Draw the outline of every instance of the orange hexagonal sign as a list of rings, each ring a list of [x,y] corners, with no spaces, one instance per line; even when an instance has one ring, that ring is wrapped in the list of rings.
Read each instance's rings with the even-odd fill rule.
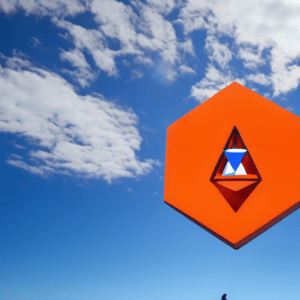
[[[169,126],[167,130],[164,201],[173,208],[233,248],[237,250],[300,207],[300,118],[253,91],[239,84],[234,82]]]

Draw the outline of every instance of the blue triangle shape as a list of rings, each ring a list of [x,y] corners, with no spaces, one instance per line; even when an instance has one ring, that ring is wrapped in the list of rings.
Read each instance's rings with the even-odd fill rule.
[[[246,149],[228,149],[229,150],[225,150],[225,154],[233,169],[236,171],[242,160],[244,156],[247,151]],[[239,152],[232,152],[232,150],[242,150]],[[241,151],[243,150],[243,152]]]

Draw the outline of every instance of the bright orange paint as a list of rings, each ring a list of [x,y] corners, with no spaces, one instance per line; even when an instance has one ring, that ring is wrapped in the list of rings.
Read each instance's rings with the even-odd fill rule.
[[[169,126],[167,132],[164,201],[172,207],[235,249],[238,249],[256,237],[300,207],[300,118],[249,89],[235,82],[230,85],[191,111]],[[222,155],[225,146],[233,147],[233,141],[230,137],[235,127],[238,132],[235,145],[242,149],[242,141],[248,151],[242,161],[248,175],[236,176],[223,176],[221,171],[227,160]]]

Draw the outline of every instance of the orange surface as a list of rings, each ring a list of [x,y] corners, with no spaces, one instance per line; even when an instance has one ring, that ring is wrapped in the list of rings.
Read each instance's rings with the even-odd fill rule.
[[[249,89],[235,82],[230,85],[197,107],[169,126],[167,132],[164,201],[176,210],[232,247],[238,249],[300,207],[300,118]],[[260,175],[260,181],[254,173],[242,176],[248,180],[234,182],[235,176],[224,176],[218,171],[212,179],[218,162],[223,163],[220,159],[234,127],[236,127]],[[248,168],[252,168],[249,156],[245,161]]]

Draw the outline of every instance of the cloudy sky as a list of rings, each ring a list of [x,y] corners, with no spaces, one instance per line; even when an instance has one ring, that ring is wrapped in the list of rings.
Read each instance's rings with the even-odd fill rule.
[[[231,83],[236,81],[299,116],[300,42],[300,0],[239,0],[122,0],[0,0],[0,159],[1,169],[0,212],[0,298],[29,300],[138,299],[218,300],[226,292],[228,300],[279,299],[298,300],[300,295],[299,216],[297,211],[239,250],[234,250],[170,208],[163,202],[166,132],[169,125]]]

